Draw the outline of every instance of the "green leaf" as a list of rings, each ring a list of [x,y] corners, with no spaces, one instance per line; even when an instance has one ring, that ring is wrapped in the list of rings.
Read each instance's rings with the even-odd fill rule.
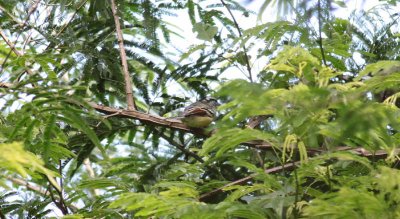
[[[62,120],[75,127],[85,133],[97,148],[101,151],[104,158],[106,158],[108,157],[106,152],[104,148],[100,142],[96,134],[83,120],[79,118],[76,114],[66,110],[64,112],[64,117],[58,117],[58,119]]]
[[[199,22],[193,25],[193,31],[198,33],[197,36],[198,39],[207,41],[211,41],[218,31],[218,28],[209,24]]]
[[[41,173],[47,176],[48,180],[57,188],[61,190],[53,177],[58,176],[58,174],[44,167],[44,162],[31,152],[25,151],[22,144],[17,142],[13,142],[15,143],[0,144],[0,166],[8,171],[17,173],[23,177],[27,177],[29,173],[31,176],[36,172]]]
[[[217,150],[216,157],[223,155],[226,151],[235,147],[242,143],[253,140],[263,140],[269,142],[275,142],[275,138],[272,134],[262,132],[258,130],[250,129],[244,129],[232,128],[234,129],[220,130],[211,137],[207,139],[203,145],[201,152],[200,150],[200,155],[205,155],[209,153],[214,150]]]
[[[369,74],[374,75],[383,76],[387,76],[396,73],[400,73],[400,61],[378,61],[378,62],[367,65],[364,70],[362,70],[359,74],[355,79],[355,80],[359,80],[363,77]]]

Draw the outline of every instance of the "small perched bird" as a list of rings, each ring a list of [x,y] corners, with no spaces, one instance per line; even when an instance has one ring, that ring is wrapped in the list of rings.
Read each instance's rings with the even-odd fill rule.
[[[192,128],[204,128],[208,126],[214,119],[216,115],[216,107],[219,105],[216,99],[211,97],[206,97],[208,98],[193,103],[184,109],[181,119],[183,123]]]

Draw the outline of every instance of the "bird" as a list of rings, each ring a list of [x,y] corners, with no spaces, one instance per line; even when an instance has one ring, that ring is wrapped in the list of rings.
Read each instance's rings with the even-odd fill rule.
[[[216,107],[219,106],[218,100],[212,97],[208,97],[204,99],[191,104],[185,108],[182,114],[181,121],[186,125],[192,128],[204,128],[210,125],[211,123],[214,119],[216,115]]]

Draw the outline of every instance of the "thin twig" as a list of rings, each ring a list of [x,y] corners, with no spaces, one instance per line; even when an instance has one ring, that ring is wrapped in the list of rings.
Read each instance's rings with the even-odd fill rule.
[[[55,35],[55,37],[59,37],[66,29],[69,26],[73,19],[76,15],[79,10],[85,5],[88,0],[84,0],[75,10],[74,14],[73,14],[70,19],[67,23],[66,22],[62,28],[61,26],[61,30]],[[51,42],[50,42],[44,50],[44,52],[47,52],[49,49],[53,47],[55,43]],[[47,5],[52,5],[50,4],[49,4]]]
[[[7,179],[14,183],[19,185],[24,186],[28,189],[41,194],[47,196],[51,194],[43,188],[33,185],[28,182],[21,179],[8,176],[7,175]]]
[[[21,29],[23,29],[27,23],[30,17],[36,10],[40,1],[41,0],[36,0],[36,1],[31,7],[28,12],[28,14],[26,18],[21,27]],[[12,51],[14,51],[15,45],[17,41],[22,33],[22,30],[17,36],[15,40],[15,42],[11,48],[7,55],[3,61],[0,67],[0,74],[1,74],[4,68],[4,66],[8,59],[11,54]]]
[[[179,149],[181,151],[185,154],[192,157],[201,163],[204,163],[204,161],[200,156],[193,152],[187,149],[182,145],[177,142],[171,138],[170,138],[167,136],[162,132],[158,132],[158,134],[172,145]]]
[[[68,212],[65,208],[61,201],[62,200],[57,200],[53,193],[51,188],[49,188],[50,196],[50,197],[52,200],[52,201],[62,213],[64,215],[66,215]]]
[[[321,8],[321,4],[320,0],[318,0],[318,21],[319,35],[319,39],[318,41],[322,57],[323,62],[326,67],[327,64],[324,52],[322,41],[322,17]]]
[[[94,179],[95,177],[95,173],[93,169],[89,158],[85,158],[83,162],[83,163],[85,166],[87,172],[90,178]],[[99,196],[99,194],[100,194],[98,189],[93,189],[93,192],[94,196]]]
[[[308,147],[307,152],[310,156],[314,156],[325,153],[333,152],[346,151],[354,154],[360,156],[369,158],[370,157],[380,158],[384,158],[388,156],[389,155],[386,150],[378,150],[371,152],[362,147],[358,147],[356,148],[348,146],[337,146],[337,147],[329,149],[329,150],[321,148],[309,148]],[[242,143],[244,145],[252,148],[256,148],[262,150],[272,150],[276,147],[261,140],[252,140],[254,141],[250,141]],[[395,154],[400,154],[400,149],[396,149],[392,152]],[[294,146],[293,146],[288,147],[292,150],[298,150],[298,148]]]
[[[105,120],[111,117],[116,116],[121,114],[121,111],[118,111],[118,112],[104,116],[103,117],[102,119]]]
[[[16,49],[15,44],[10,41],[4,33],[0,27],[0,35],[6,43],[10,48],[11,49],[10,52],[12,51],[13,52],[19,57],[23,56],[23,55],[20,51]],[[28,68],[24,70],[29,74],[32,75],[33,73],[31,69]],[[0,75],[3,69],[3,65],[1,66],[0,69]],[[5,59],[3,63],[4,64],[6,60]],[[6,84],[5,82],[4,84]]]
[[[258,175],[259,174],[255,173],[248,176],[235,181],[229,183],[223,186],[213,190],[204,194],[199,197],[199,201],[203,201],[210,198],[211,197],[218,193],[223,191],[226,188],[230,186],[243,184],[249,181]],[[289,163],[279,166],[268,169],[264,171],[267,174],[276,173],[284,170],[293,168],[301,162],[292,162],[294,163]]]
[[[0,88],[10,88],[14,85],[13,84],[5,82],[0,82]]]
[[[68,207],[67,207],[63,197],[63,188],[62,169],[62,164],[60,159],[59,163],[59,167],[60,181],[59,189],[57,188],[49,181],[50,185],[50,190],[49,188],[50,194],[50,196],[52,200],[56,205],[62,212],[64,215],[68,214]],[[58,194],[58,200],[55,198],[53,193],[51,187],[55,189]]]
[[[33,34],[33,31],[31,30],[26,39],[23,43],[22,48],[21,47],[22,54],[25,54],[25,49],[28,44],[29,44]]]
[[[16,23],[20,26],[23,26],[23,23],[19,22],[17,18],[15,17],[4,8],[0,5],[0,10],[4,12],[6,14]]]
[[[62,205],[64,209],[66,214],[68,214],[68,207],[66,205],[63,194],[64,193],[63,182],[62,166],[62,162],[60,158],[59,162],[59,166],[60,182],[60,191],[58,191],[60,197],[60,201],[59,201],[61,205]]]
[[[41,187],[33,185],[26,181],[21,179],[8,176],[6,178],[15,184],[23,186],[32,191],[40,194],[46,196],[51,196],[51,192],[47,189],[45,189]],[[74,211],[77,211],[78,209],[79,208],[71,204],[69,204],[69,208]],[[54,197],[53,195],[54,200],[59,200],[59,197]]]
[[[249,121],[246,126],[248,128],[253,129],[260,125],[261,122],[273,116],[271,115],[262,115],[258,116],[255,116],[250,118]]]
[[[246,126],[248,128],[253,129],[259,126],[261,122],[270,117],[272,117],[272,115],[261,115],[259,116],[255,116],[250,118],[249,121]],[[262,168],[265,170],[263,157],[261,155],[258,149],[257,148],[253,148],[255,154],[259,162],[261,168]]]
[[[130,110],[136,110],[135,101],[134,101],[132,85],[131,80],[128,69],[127,58],[123,42],[123,37],[120,25],[119,18],[117,14],[117,8],[116,10],[115,0],[110,0],[111,2],[111,6],[115,24],[117,35],[118,42],[120,50],[121,62],[123,69],[124,78],[125,84],[125,88],[127,104],[127,109]]]
[[[72,21],[74,17],[75,17],[77,13],[85,4],[88,0],[84,0],[76,9],[74,13],[69,20],[61,29],[55,36],[58,37],[67,27]],[[2,31],[0,28],[0,32],[1,36],[4,40],[9,46],[14,53],[18,56],[22,56],[23,54],[15,48],[16,46],[9,40],[8,39]],[[32,75],[33,73],[31,69],[27,69],[25,70],[28,74]],[[30,14],[37,8],[37,5],[30,9],[31,13]],[[51,43],[45,48],[45,52],[46,51],[51,47],[52,43]],[[24,21],[26,22],[19,25],[22,27],[26,24],[27,20]],[[1,85],[7,84],[5,83],[1,84],[0,82],[0,87],[5,87]],[[18,77],[18,81],[19,79],[24,74],[20,74],[22,75]],[[0,68],[0,73],[2,72],[2,68]],[[3,11],[5,11],[4,9],[0,7]],[[6,60],[2,63],[4,64]],[[29,14],[28,17],[27,19],[29,18]],[[35,86],[34,84],[31,85]],[[39,3],[39,1],[36,2]],[[18,39],[19,35],[17,38]],[[25,48],[25,43],[24,46]]]
[[[55,35],[58,36],[67,28],[67,27],[71,22],[79,10],[85,5],[88,0],[84,0],[75,10],[74,14],[71,17],[68,22],[64,24],[60,31]]]
[[[240,38],[241,36],[242,38],[242,32],[237,21],[229,7],[225,2],[224,0],[220,0],[224,7],[225,7],[232,18],[233,21],[236,29],[237,29]],[[253,82],[252,73],[250,62],[247,54],[248,52],[246,47],[244,43],[243,46],[242,46],[245,57],[246,67],[249,74],[249,78],[250,82]]]
[[[22,53],[18,50],[15,48],[15,46],[8,38],[4,33],[2,29],[0,27],[0,35],[6,43],[14,53],[18,56],[22,56]]]
[[[299,218],[298,206],[297,206],[299,201],[299,197],[300,189],[299,181],[297,171],[297,169],[294,169],[294,173],[296,189],[294,205],[295,209],[294,207],[294,217],[295,219]],[[291,162],[294,164],[294,161]]]
[[[85,158],[83,162],[85,166],[87,171],[90,178],[95,178],[95,174],[93,169],[91,165],[90,159],[89,158]]]
[[[63,179],[62,175],[63,177],[62,172],[62,162],[60,158],[59,163],[59,167],[60,181],[60,186],[59,184],[60,188],[60,192],[63,193],[64,189],[63,188]]]

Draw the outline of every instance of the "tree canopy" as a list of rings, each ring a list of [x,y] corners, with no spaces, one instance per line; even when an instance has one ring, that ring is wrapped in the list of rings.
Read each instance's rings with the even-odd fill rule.
[[[304,1],[278,0],[263,0],[258,11],[251,11],[245,6],[253,1],[217,0],[198,1],[190,0],[135,1],[127,0],[72,0],[68,1],[36,0],[30,1],[15,0],[0,2],[0,218],[210,218],[400,218],[400,176],[399,167],[400,135],[400,42],[399,8],[397,0],[386,0],[368,10],[353,10],[348,17],[338,16],[354,2],[322,0]],[[204,129],[191,128],[175,117],[190,103],[210,96],[216,97],[221,104],[215,123]],[[196,40],[186,37],[188,32],[195,34]]]

